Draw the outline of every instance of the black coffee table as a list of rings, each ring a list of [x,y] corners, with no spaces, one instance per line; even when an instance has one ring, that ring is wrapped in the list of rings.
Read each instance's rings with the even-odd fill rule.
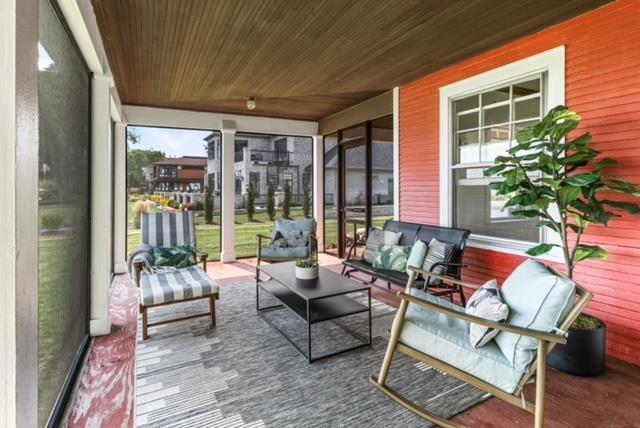
[[[285,262],[271,265],[259,266],[259,271],[271,278],[265,281],[256,280],[256,307],[259,315],[268,323],[281,334],[311,363],[318,360],[371,345],[371,287],[338,274],[322,267],[319,268],[319,278],[312,280],[300,280],[295,277],[295,262]],[[338,324],[344,331],[353,336],[361,343],[355,346],[318,356],[312,356],[311,325],[365,312],[368,312],[368,339],[344,325]],[[308,348],[306,354],[298,345],[270,320],[265,316],[264,312],[287,308],[300,317],[307,325]],[[260,306],[260,288],[276,298],[282,304],[261,308]],[[368,306],[358,302],[346,294],[358,292],[368,292]]]

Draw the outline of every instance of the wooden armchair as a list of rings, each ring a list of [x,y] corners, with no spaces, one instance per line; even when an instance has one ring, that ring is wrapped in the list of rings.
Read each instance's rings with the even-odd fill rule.
[[[386,384],[387,376],[396,350],[489,393],[498,398],[535,414],[535,427],[542,427],[544,418],[546,359],[549,352],[558,344],[567,343],[564,332],[568,329],[592,298],[592,294],[574,282],[575,286],[575,296],[570,308],[554,330],[542,331],[515,325],[498,323],[470,315],[439,299],[425,295],[421,298],[416,296],[416,292],[412,290],[417,274],[427,272],[411,267],[411,274],[404,292],[398,293],[401,302],[393,324],[387,350],[378,376],[372,375],[370,381],[396,402],[420,416],[443,427],[456,427],[457,425],[430,412],[410,401]],[[407,315],[410,305],[426,309],[433,314],[443,314],[451,320],[478,324],[499,330],[501,334],[513,334],[517,337],[526,337],[537,341],[537,350],[533,359],[512,381],[511,387],[507,387],[484,376],[464,370],[454,361],[447,361],[447,355],[439,355],[439,359],[432,355],[437,351],[432,347],[427,349],[404,332]],[[536,386],[535,404],[528,402],[523,393],[524,385],[535,375]],[[466,288],[477,289],[479,285],[445,276],[439,276],[429,273],[432,277],[438,277],[444,282]],[[571,281],[561,273],[551,267],[546,267],[553,275]]]

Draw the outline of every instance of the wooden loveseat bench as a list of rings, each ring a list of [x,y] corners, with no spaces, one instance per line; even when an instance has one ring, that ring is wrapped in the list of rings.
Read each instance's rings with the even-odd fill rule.
[[[459,280],[461,276],[463,257],[467,239],[470,234],[470,230],[389,220],[384,223],[382,230],[401,233],[399,245],[412,246],[418,239],[428,245],[434,238],[447,244],[449,251],[444,260],[433,264],[429,271]],[[371,277],[368,283],[373,283],[378,279],[386,282],[389,290],[391,283],[403,286],[407,284],[409,277],[408,273],[377,269],[362,256],[357,256],[357,247],[366,247],[366,242],[355,242],[350,248],[346,258],[343,262],[342,275],[349,277],[353,274],[359,272]],[[421,277],[415,281],[415,287],[426,290],[432,295],[441,296],[448,295],[452,301],[453,294],[458,294],[463,306],[466,300],[461,286],[448,284],[438,280],[432,280],[430,276],[426,279]]]

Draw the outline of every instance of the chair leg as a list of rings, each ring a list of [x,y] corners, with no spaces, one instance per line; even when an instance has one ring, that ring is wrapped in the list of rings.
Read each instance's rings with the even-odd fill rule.
[[[141,307],[142,314],[143,334],[143,339],[148,339],[149,335],[148,334],[148,321],[147,308],[145,307]]]
[[[215,301],[215,296],[211,296],[209,297],[210,315],[210,321],[209,325],[211,329],[212,328],[216,326],[216,322]]]
[[[341,273],[342,276],[345,276],[345,272],[347,267],[348,266],[344,265],[343,266]]]
[[[387,282],[387,285],[388,289],[391,289],[391,285],[390,282]]]
[[[466,299],[463,288],[460,286],[458,286],[458,290],[460,298],[461,304],[462,306],[466,306]]]
[[[542,428],[544,425],[544,410],[545,392],[546,370],[547,344],[546,342],[540,340],[538,343],[536,373],[536,391],[535,414],[535,428]]]
[[[409,303],[405,300],[401,300],[400,306],[397,313],[392,326],[390,338],[377,381],[381,385],[385,384],[388,373],[398,341],[404,320],[405,314]]]

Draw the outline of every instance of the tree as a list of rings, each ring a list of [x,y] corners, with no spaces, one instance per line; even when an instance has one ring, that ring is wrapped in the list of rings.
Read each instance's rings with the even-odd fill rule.
[[[274,220],[276,215],[275,202],[275,187],[273,183],[268,184],[267,194],[266,211],[270,221]]]
[[[147,184],[145,178],[142,168],[149,166],[156,162],[166,159],[166,156],[164,152],[155,150],[133,149],[128,152],[127,167],[127,181],[128,187],[146,187]]]
[[[212,186],[210,182],[209,184],[205,186],[204,207],[204,217],[207,224],[213,224],[214,204]]]
[[[603,172],[618,162],[610,158],[603,158],[593,163],[599,152],[589,147],[592,137],[588,132],[570,141],[566,137],[578,127],[582,117],[564,106],[556,106],[540,122],[517,133],[517,145],[508,150],[508,155],[495,158],[496,165],[484,171],[486,176],[500,175],[505,180],[489,185],[500,194],[510,197],[504,207],[517,207],[511,214],[521,217],[539,219],[538,227],[546,227],[559,235],[561,244],[542,243],[528,250],[527,255],[538,256],[546,253],[559,246],[563,253],[567,275],[571,279],[577,263],[590,259],[606,259],[609,252],[597,245],[588,245],[581,242],[585,229],[592,224],[606,225],[613,218],[622,216],[616,211],[622,210],[632,214],[640,214],[640,206],[634,202],[609,199],[614,194],[630,195],[640,197],[638,186]],[[544,174],[534,177],[530,174],[540,172]]]
[[[282,205],[282,217],[286,219],[290,218],[291,198],[292,196],[291,191],[291,187],[289,181],[286,181],[285,184],[284,189],[284,193]]]
[[[132,127],[127,127],[126,134],[127,142],[129,146],[138,144],[141,140],[141,137],[137,129]]]
[[[247,217],[249,221],[253,221],[253,217],[255,212],[255,201],[257,194],[256,190],[252,182],[247,187],[247,191],[245,201],[245,206]]]
[[[311,191],[309,183],[307,183],[309,182],[305,183],[303,189],[303,193],[302,208],[304,217],[307,218],[311,217],[311,209],[312,205],[311,196]]]

